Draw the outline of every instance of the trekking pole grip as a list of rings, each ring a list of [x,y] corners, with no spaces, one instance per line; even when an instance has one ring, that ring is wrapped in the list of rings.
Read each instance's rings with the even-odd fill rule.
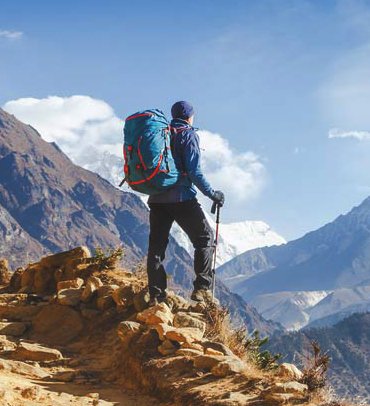
[[[216,219],[216,223],[219,224],[220,220],[220,209],[221,207],[218,203],[217,206],[217,212]]]
[[[213,202],[212,208],[211,209],[211,213],[214,214],[216,213],[216,209],[218,205],[216,202]]]

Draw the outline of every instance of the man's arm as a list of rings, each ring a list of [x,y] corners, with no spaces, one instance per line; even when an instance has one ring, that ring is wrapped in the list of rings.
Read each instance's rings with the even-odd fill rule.
[[[201,169],[201,154],[199,144],[199,138],[195,131],[194,132],[187,134],[187,138],[183,146],[184,147],[183,154],[185,170],[190,179],[201,192],[209,198],[213,199],[215,192],[205,177]]]

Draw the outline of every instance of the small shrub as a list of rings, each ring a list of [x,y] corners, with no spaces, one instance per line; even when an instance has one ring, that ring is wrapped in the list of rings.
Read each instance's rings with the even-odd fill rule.
[[[310,391],[314,391],[322,388],[326,386],[327,380],[327,373],[329,368],[330,362],[330,358],[327,353],[322,353],[321,349],[319,345],[316,341],[311,341],[311,347],[312,351],[306,358],[305,366],[303,370],[303,377],[301,380],[301,382],[307,385]]]
[[[100,271],[108,269],[114,268],[117,264],[122,258],[124,254],[122,247],[111,248],[105,251],[100,247],[95,248],[95,254],[93,257],[93,261],[98,267]]]
[[[269,339],[267,336],[263,338],[260,337],[260,333],[256,329],[252,334],[245,338],[244,343],[248,358],[259,368],[265,370],[272,370],[278,367],[277,361],[281,358],[281,354],[273,354],[267,350],[263,350],[263,347],[268,343]]]

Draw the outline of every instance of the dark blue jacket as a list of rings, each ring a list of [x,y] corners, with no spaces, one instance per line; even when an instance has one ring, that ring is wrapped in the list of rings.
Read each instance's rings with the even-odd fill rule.
[[[201,157],[199,142],[199,137],[194,128],[185,121],[180,119],[175,119],[171,121],[172,133],[172,150],[176,166],[183,175],[176,185],[162,193],[155,195],[149,197],[148,203],[173,203],[186,201],[195,198],[197,192],[194,185],[207,197],[212,198],[214,191],[202,172],[200,163]]]

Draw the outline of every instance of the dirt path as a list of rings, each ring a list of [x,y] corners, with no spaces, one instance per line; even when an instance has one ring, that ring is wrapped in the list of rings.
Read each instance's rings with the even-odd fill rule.
[[[48,381],[32,379],[16,374],[0,371],[0,404],[3,406],[63,406],[67,405],[80,406],[150,406],[159,404],[156,399],[120,390],[117,386],[80,384]]]

